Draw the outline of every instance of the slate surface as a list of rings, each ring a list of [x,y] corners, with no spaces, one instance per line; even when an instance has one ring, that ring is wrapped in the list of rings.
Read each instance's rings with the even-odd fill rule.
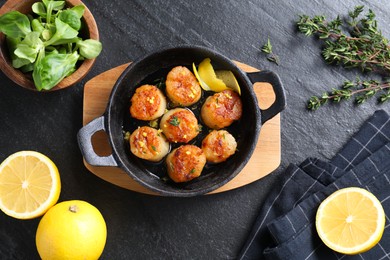
[[[324,14],[334,19],[338,12],[344,15],[356,5],[364,5],[373,9],[377,15],[378,23],[384,35],[390,38],[390,2],[377,0],[371,1],[346,0],[342,1],[300,0],[273,1],[269,0],[237,1],[186,1],[180,0],[124,1],[84,0],[86,4],[95,16],[104,48],[93,69],[83,81],[71,88],[53,93],[35,93],[17,86],[0,72],[0,161],[18,150],[37,150],[49,156],[61,170],[62,188],[60,200],[81,199],[94,204],[104,215],[108,228],[108,238],[102,259],[234,259],[242,245],[267,194],[289,163],[298,163],[310,155],[325,160],[332,157],[368,117],[378,108],[390,111],[390,103],[378,106],[374,99],[356,108],[351,102],[325,107],[313,113],[306,110],[306,101],[311,95],[318,94],[337,86],[346,79],[355,79],[359,71],[347,71],[335,66],[327,66],[320,56],[320,43],[313,38],[307,38],[297,32],[295,24],[299,14]],[[285,86],[288,103],[288,107],[282,114],[282,164],[274,173],[254,183],[233,191],[214,195],[183,199],[148,196],[122,189],[101,180],[86,170],[76,140],[76,135],[82,124],[83,86],[89,79],[111,68],[141,57],[161,47],[172,46],[185,43],[206,46],[216,50],[231,58],[258,68],[272,70],[279,74]],[[35,234],[39,219],[24,221],[13,219],[0,212],[0,259],[38,259],[35,245]],[[260,51],[268,36],[281,60],[280,66],[270,63]]]

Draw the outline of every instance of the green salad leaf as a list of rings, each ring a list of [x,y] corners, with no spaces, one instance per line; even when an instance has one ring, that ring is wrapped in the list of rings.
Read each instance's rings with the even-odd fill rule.
[[[63,22],[67,24],[74,29],[78,31],[81,27],[81,20],[78,14],[79,13],[77,13],[71,9],[69,9],[59,13],[58,18]]]
[[[45,5],[47,9],[56,10],[58,11],[59,10],[63,9],[65,6],[65,1],[60,1],[46,0],[42,0],[43,4]]]
[[[47,13],[45,5],[41,2],[37,2],[32,5],[32,11],[36,14],[42,17],[45,17],[46,18]]]
[[[10,12],[5,14],[0,17],[0,31],[4,33],[6,35],[13,38],[17,38],[24,37],[29,33],[31,32],[30,22],[27,16],[17,11],[12,11]]]
[[[71,8],[71,10],[75,12],[77,14],[78,18],[80,18],[81,19],[83,15],[85,10],[85,6],[83,5],[78,5]]]
[[[36,32],[40,33],[41,34],[45,29],[45,28],[38,19],[33,19],[31,22],[31,26],[33,31]]]
[[[29,63],[34,63],[39,52],[43,47],[44,49],[43,43],[40,39],[39,37],[39,33],[37,32],[30,32],[21,42],[17,44],[16,49],[13,53],[20,58],[29,60],[31,62]]]
[[[17,11],[12,11],[0,16],[0,31],[6,35],[7,46],[12,62],[13,67],[19,69],[23,72],[32,72],[34,83],[38,90],[49,90],[55,86],[62,80],[74,72],[77,68],[78,61],[96,58],[102,50],[102,46],[101,42],[91,39],[83,39],[79,36],[79,32],[83,26],[83,22],[82,18],[85,10],[85,6],[81,4],[70,8],[65,8],[65,1],[43,0],[33,4],[31,8],[33,16],[28,16]]]
[[[51,23],[52,21],[53,11],[55,10],[59,10],[63,9],[65,5],[65,1],[59,1],[43,0],[44,5],[45,4],[47,11],[46,21],[47,23]]]
[[[91,39],[86,39],[88,40],[81,41],[77,41],[76,44],[79,48],[80,53],[83,57],[87,59],[91,59],[99,55],[102,49],[102,45],[101,42]]]
[[[45,46],[54,45],[59,45],[76,41],[78,33],[78,31],[74,29],[68,24],[62,21],[58,18],[56,18],[55,21],[56,31],[52,37],[47,41],[45,42]]]
[[[17,46],[21,41],[21,38],[15,38],[7,37],[6,39],[7,45],[11,58],[12,62],[12,66],[15,68],[19,68],[18,69],[28,64],[32,64],[31,63],[28,59],[19,58],[14,52],[16,50]]]
[[[36,63],[34,67],[33,76],[34,81],[38,90],[49,90],[55,86],[67,76],[74,72],[76,63],[80,55],[76,51],[71,54],[67,54],[55,53],[54,52],[45,56]]]

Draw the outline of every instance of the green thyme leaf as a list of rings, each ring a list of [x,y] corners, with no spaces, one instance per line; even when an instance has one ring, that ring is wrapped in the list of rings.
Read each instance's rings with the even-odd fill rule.
[[[279,65],[279,61],[280,61],[278,56],[277,55],[273,53],[273,47],[271,43],[269,37],[267,40],[267,43],[262,46],[261,51],[264,53],[268,54],[267,59],[268,60],[271,62],[273,62]]]
[[[267,43],[264,45],[263,46],[261,50],[262,50],[262,52],[269,54],[273,53],[272,52],[272,45],[269,38],[268,37]]]
[[[348,12],[348,19],[342,19],[338,15],[335,20],[327,21],[325,16],[321,15],[310,17],[306,15],[300,15],[297,23],[298,31],[308,36],[315,35],[324,41],[324,47],[322,51],[322,55],[325,61],[330,64],[337,64],[347,69],[356,68],[364,72],[368,72],[390,76],[390,49],[389,40],[382,35],[377,23],[374,12],[370,10],[362,17],[364,6],[356,6],[353,11]],[[365,80],[358,79],[354,81],[347,80],[342,84],[341,89],[335,89],[321,96],[314,96],[309,99],[307,106],[310,110],[316,110],[329,100],[336,102],[349,99],[354,95],[356,104],[362,104],[370,98],[379,94],[378,102],[384,102],[390,100],[389,95],[389,81]]]

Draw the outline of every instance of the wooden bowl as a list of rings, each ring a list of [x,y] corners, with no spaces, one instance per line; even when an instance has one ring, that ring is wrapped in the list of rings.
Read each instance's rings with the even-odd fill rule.
[[[33,81],[31,73],[26,74],[17,69],[13,68],[6,43],[5,35],[0,32],[0,68],[4,73],[8,77],[17,84],[27,89],[37,91]],[[92,67],[96,59],[86,59],[78,66],[77,70],[63,80],[49,91],[63,89],[75,84],[85,77]],[[83,17],[83,22],[85,26],[80,33],[81,37],[85,39],[87,38],[99,40],[99,35],[96,22],[90,10],[84,5],[85,9]],[[25,14],[29,14],[32,13],[31,7],[33,3],[40,1],[38,0],[8,0],[0,9],[0,16],[8,12],[15,10]],[[79,0],[66,0],[67,6],[72,7],[83,3]]]

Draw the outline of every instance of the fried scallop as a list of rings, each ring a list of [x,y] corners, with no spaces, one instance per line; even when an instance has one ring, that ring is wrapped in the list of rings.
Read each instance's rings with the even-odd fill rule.
[[[170,110],[164,114],[160,122],[160,128],[163,132],[169,142],[182,143],[187,143],[197,136],[199,132],[199,128],[198,121],[194,114],[191,110],[184,108],[177,108]]]
[[[132,97],[131,100],[130,113],[132,117],[141,120],[147,121],[156,119],[162,116],[166,110],[167,104],[166,98],[160,89],[153,85],[142,85],[136,89],[135,93]]]
[[[136,129],[130,136],[129,142],[130,144],[130,149],[133,154],[139,158],[154,162],[157,162],[163,159],[168,153],[170,149],[170,144],[162,134],[161,132],[154,128],[147,126],[143,126]]]
[[[167,78],[165,83],[166,87],[166,93],[168,97],[172,102],[176,106],[189,106],[196,103],[201,97],[201,88],[196,78],[192,72],[186,67],[182,66],[175,67],[168,73]]]
[[[231,89],[216,93],[212,96],[208,97],[204,103],[201,109],[201,117],[204,124],[213,129],[220,129],[226,127],[230,125],[236,120],[240,119],[242,115],[242,102],[239,95]]]
[[[200,176],[203,169],[206,163],[206,157],[203,151],[198,147],[194,145],[183,145],[170,152],[166,159],[167,169],[169,177],[176,183],[189,181]]]
[[[213,130],[203,139],[201,147],[206,157],[207,162],[218,163],[222,162],[226,160],[235,153],[237,147],[237,143],[234,137],[228,131],[224,130]]]

